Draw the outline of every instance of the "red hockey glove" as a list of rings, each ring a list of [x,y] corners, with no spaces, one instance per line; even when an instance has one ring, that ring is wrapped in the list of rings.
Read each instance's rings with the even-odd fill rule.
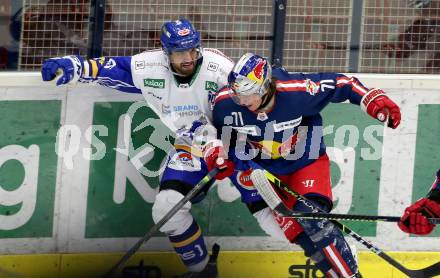
[[[400,221],[398,225],[401,230],[405,232],[420,235],[425,235],[431,233],[435,226],[435,225],[428,222],[427,217],[440,217],[440,204],[426,198],[422,198],[412,205],[405,209],[404,215],[402,216]]]
[[[235,168],[235,164],[231,161],[227,159],[227,155],[222,143],[221,140],[216,139],[209,142],[204,146],[203,151],[203,156],[209,171],[216,167],[221,170],[215,176],[217,180],[222,180],[227,177],[231,176],[233,173]]]
[[[391,99],[386,96],[383,90],[379,89],[372,89],[365,95],[363,97],[361,101],[361,108],[374,118],[378,119],[379,121],[384,122],[388,119],[388,126],[394,129],[398,127],[400,123],[401,118],[401,114],[400,109]]]

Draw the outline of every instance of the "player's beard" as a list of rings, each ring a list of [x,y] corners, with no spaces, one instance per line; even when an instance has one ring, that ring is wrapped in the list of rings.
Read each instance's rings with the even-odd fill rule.
[[[194,73],[196,66],[196,61],[198,60],[191,60],[193,61],[188,61],[181,63],[177,63],[179,64],[173,63],[172,65],[177,74],[181,76],[186,77],[191,75]]]

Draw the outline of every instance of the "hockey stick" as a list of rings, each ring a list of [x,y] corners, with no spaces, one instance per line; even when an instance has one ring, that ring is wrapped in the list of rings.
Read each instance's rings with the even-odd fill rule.
[[[312,213],[304,212],[293,211],[289,211],[285,216],[291,216],[296,218],[311,219],[318,219],[337,220],[360,221],[366,221],[373,222],[377,221],[390,222],[399,222],[402,217],[394,216],[385,216],[367,215],[345,214],[326,213],[322,212],[316,212]],[[437,225],[435,224],[440,224],[440,218],[428,218],[428,221],[432,224]]]
[[[312,212],[324,212],[317,207],[309,200],[303,196],[292,190],[286,185],[281,182],[277,177],[265,170],[262,170],[260,166],[253,162],[251,162],[255,169],[251,175],[252,182],[268,205],[272,209],[282,214],[289,214],[290,209],[286,207],[278,196],[274,191],[269,181],[293,196],[305,205],[312,209]],[[416,270],[412,270],[405,267],[388,255],[382,250],[377,247],[372,243],[366,240],[343,224],[335,220],[330,220],[332,223],[344,232],[352,237],[393,266],[398,269],[409,277],[423,278],[424,277],[432,277],[440,274],[440,262],[434,264],[425,268]]]
[[[114,266],[102,277],[108,278],[113,276],[134,254],[138,251],[142,244],[149,240],[155,232],[159,230],[166,222],[190,200],[198,193],[200,192],[209,181],[213,179],[218,172],[218,168],[213,168],[206,176],[201,179],[201,181],[194,186],[183,199],[182,199],[159,221],[140,239],[134,244]]]

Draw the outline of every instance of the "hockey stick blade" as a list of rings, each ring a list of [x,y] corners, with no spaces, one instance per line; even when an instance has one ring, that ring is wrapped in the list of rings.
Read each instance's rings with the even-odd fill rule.
[[[197,194],[201,191],[208,182],[214,178],[220,169],[214,168],[193,187],[187,195],[182,199],[173,207],[168,212],[164,217],[160,220],[140,239],[134,244],[114,266],[102,277],[107,278],[113,277],[122,266],[139,250],[143,243],[149,240],[153,235],[156,232],[178,211],[189,201]]]
[[[305,205],[311,208],[313,213],[317,212],[326,213],[317,207],[308,199],[291,189],[275,176],[266,170],[262,170],[260,166],[254,162],[250,162],[254,169],[251,178],[257,190],[262,189],[261,195],[264,200],[265,196],[271,204],[267,205],[274,207],[274,211],[278,209],[279,214],[287,213],[291,210],[282,203],[278,203],[278,200],[274,199],[272,194],[268,193],[268,188],[272,189],[271,183],[293,196]],[[432,277],[440,274],[440,262],[434,264],[425,268],[416,270],[408,269],[398,262],[372,243],[368,241],[345,225],[335,220],[329,220],[342,231],[353,238],[393,266],[409,277],[423,278],[426,277]]]

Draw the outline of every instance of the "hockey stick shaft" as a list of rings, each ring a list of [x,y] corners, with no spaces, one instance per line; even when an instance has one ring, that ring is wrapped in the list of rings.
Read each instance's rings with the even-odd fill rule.
[[[206,175],[206,176],[201,179],[201,181],[194,186],[183,199],[182,199],[160,220],[140,239],[127,251],[124,255],[104,276],[104,277],[108,278],[113,276],[140,248],[142,244],[149,240],[153,235],[156,232],[170,219],[189,201],[204,188],[205,185],[209,183],[209,181],[213,179],[219,170],[215,168]]]
[[[324,213],[318,212],[314,213],[300,212],[292,211],[289,216],[298,218],[311,219],[320,219],[337,220],[360,221],[374,222],[378,221],[389,222],[399,222],[401,218],[397,216],[386,216],[366,215],[346,214]],[[432,224],[437,225],[435,224],[440,224],[440,218],[428,218],[428,221]]]
[[[273,184],[295,197],[298,201],[311,208],[312,212],[325,212],[314,205],[314,203],[298,193],[292,190],[279,179],[268,171],[264,170],[257,164],[251,161],[251,165],[255,168],[251,176],[255,186],[259,191],[263,198],[271,208],[282,214],[288,213],[291,210],[284,205],[271,187],[270,183],[267,182],[268,186],[263,185],[268,180]],[[368,241],[345,225],[335,220],[330,220],[333,224],[345,233],[349,235],[393,266],[398,269],[409,277],[431,277],[440,274],[440,262],[434,264],[423,269],[413,270],[406,268],[372,243]],[[268,189],[272,189],[271,193]]]

